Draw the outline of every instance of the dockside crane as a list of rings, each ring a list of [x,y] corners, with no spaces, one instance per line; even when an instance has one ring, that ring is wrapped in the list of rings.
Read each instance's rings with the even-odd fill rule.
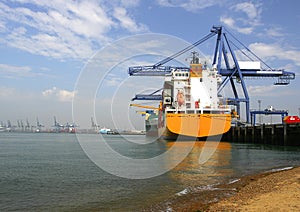
[[[163,66],[164,64],[189,51],[213,37],[217,35],[216,43],[213,55],[212,68],[217,70],[218,74],[222,76],[222,81],[218,89],[218,94],[222,91],[226,85],[230,84],[234,96],[226,99],[228,104],[235,106],[238,114],[240,114],[240,104],[245,102],[246,122],[250,124],[250,101],[245,81],[245,79],[249,77],[254,78],[275,78],[278,80],[273,84],[278,85],[288,85],[291,80],[295,79],[295,73],[286,71],[282,69],[274,69],[269,66],[234,36],[222,26],[213,26],[209,34],[205,36],[201,39],[180,51],[151,66],[130,66],[128,72],[130,76],[164,76],[171,73],[173,70],[190,71],[190,67]],[[148,95],[137,94],[132,100],[162,100],[162,95],[156,94],[160,89]],[[239,50],[241,54],[247,57],[247,61],[238,61],[236,54]],[[241,84],[243,95],[239,95],[237,88],[238,84]]]
[[[26,120],[25,131],[30,131],[30,124],[28,120],[28,118],[26,118]]]
[[[94,131],[98,131],[99,127],[94,121],[92,116],[91,118],[91,124],[92,128]]]
[[[59,122],[57,122],[55,115],[54,117],[54,125],[51,127],[54,127],[55,132],[60,132],[64,129],[64,125],[59,124]]]
[[[36,119],[36,132],[41,132],[41,131],[44,126],[45,125],[42,125],[39,121],[38,116]]]

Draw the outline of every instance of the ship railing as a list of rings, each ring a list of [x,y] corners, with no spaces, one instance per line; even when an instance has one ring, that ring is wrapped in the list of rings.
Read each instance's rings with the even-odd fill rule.
[[[226,107],[218,108],[206,108],[202,107],[194,109],[186,109],[170,108],[166,108],[166,113],[178,113],[195,114],[200,114],[217,113],[231,113],[231,109],[227,106]]]

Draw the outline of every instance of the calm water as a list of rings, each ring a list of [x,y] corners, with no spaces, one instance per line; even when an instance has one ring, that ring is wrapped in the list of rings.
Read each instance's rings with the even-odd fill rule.
[[[0,211],[10,211],[14,210],[25,211],[39,211],[43,210],[68,211],[134,211],[167,200],[187,188],[199,187],[229,181],[247,174],[253,174],[277,168],[300,165],[300,149],[295,147],[275,147],[263,145],[236,144],[224,142],[219,143],[217,150],[205,164],[201,165],[197,162],[204,143],[198,142],[186,159],[175,168],[163,175],[154,178],[141,180],[133,180],[117,177],[107,173],[95,165],[84,153],[74,134],[38,134],[0,133]],[[155,142],[142,147],[133,148],[132,144],[128,143],[120,136],[113,135],[105,138],[110,140],[113,148],[125,155],[133,157],[152,157],[166,151],[173,143]],[[145,142],[146,138],[138,135],[129,137],[137,141]],[[87,139],[101,139],[100,135],[85,135]],[[182,142],[183,146],[188,144]]]

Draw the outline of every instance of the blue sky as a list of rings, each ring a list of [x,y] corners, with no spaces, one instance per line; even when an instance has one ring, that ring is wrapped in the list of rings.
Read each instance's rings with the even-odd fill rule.
[[[298,115],[299,101],[300,97],[299,90],[300,86],[298,77],[300,65],[300,21],[299,2],[291,0],[250,1],[184,0],[116,0],[104,1],[94,0],[50,1],[28,0],[1,0],[0,5],[0,101],[1,106],[0,121],[11,120],[14,124],[18,120],[24,120],[28,119],[33,125],[37,116],[47,127],[51,127],[54,114],[61,123],[72,122],[72,99],[76,92],[76,83],[81,73],[94,55],[100,50],[122,38],[147,33],[156,33],[168,35],[193,43],[209,33],[212,25],[223,25],[273,68],[282,68],[296,73],[296,78],[289,86],[281,87],[272,86],[274,79],[246,80],[251,100],[251,108],[258,108],[257,100],[262,99],[262,108],[271,105],[279,109],[288,109],[291,115]],[[137,116],[137,125],[133,127],[136,117],[128,122],[128,118],[118,127],[125,128],[140,128],[143,120]],[[119,84],[125,76],[114,77],[118,74],[114,74],[107,78],[107,82],[110,86]],[[205,55],[211,55],[214,44],[204,44],[199,47]],[[99,106],[95,113],[101,118],[108,114],[105,109]],[[82,127],[90,127],[90,117],[88,113],[85,120],[78,124]],[[155,86],[150,78],[144,80],[145,89]],[[102,121],[101,125],[114,128],[114,123]],[[140,79],[133,79],[131,83],[139,83]],[[129,85],[127,93],[133,92]],[[119,98],[128,104],[127,100]]]

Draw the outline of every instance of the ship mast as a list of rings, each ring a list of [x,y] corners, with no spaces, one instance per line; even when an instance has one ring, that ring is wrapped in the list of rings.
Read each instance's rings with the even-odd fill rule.
[[[193,64],[199,64],[199,53],[195,51],[193,51],[192,53],[191,51],[192,57],[192,59],[190,63]]]

